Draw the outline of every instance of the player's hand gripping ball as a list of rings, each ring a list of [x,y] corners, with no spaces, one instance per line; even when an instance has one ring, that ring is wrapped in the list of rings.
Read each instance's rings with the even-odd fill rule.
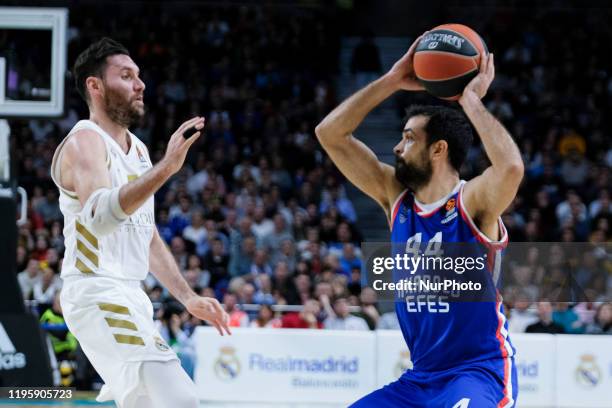
[[[488,48],[478,33],[465,25],[457,24],[444,24],[434,28],[422,37],[415,51],[414,60],[414,69],[417,78],[429,93],[440,98],[450,100],[457,100],[468,83],[478,74],[481,63],[481,55],[488,55]]]

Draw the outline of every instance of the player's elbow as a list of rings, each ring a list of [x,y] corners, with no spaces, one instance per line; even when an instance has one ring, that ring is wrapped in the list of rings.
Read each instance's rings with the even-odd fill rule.
[[[329,134],[330,134],[328,126],[323,121],[317,125],[315,129],[315,134],[317,138],[321,144],[325,143],[329,138]]]
[[[505,167],[504,172],[504,179],[509,180],[515,181],[519,185],[524,175],[524,165],[522,160],[517,160],[506,165]]]
[[[345,137],[348,137],[348,134],[337,129],[331,124],[327,123],[325,119],[317,125],[315,129],[315,133],[320,144],[326,149],[335,146],[339,146],[345,141]]]

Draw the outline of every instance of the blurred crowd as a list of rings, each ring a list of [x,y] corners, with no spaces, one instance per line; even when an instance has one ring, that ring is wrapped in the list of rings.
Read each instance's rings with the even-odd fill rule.
[[[191,149],[184,169],[156,194],[156,219],[160,231],[190,285],[200,294],[222,300],[234,327],[298,328],[363,330],[400,328],[393,312],[381,307],[372,288],[362,288],[359,216],[345,192],[346,182],[322,151],[314,135],[314,126],[338,103],[333,92],[341,41],[333,21],[318,9],[298,8],[181,6],[139,5],[126,6],[125,12],[97,19],[98,7],[90,5],[71,10],[69,37],[69,64],[91,42],[110,33],[127,46],[143,75],[147,115],[132,131],[148,145],[154,163],[163,156],[166,141],[182,121],[197,114],[206,116],[206,132]],[[496,80],[486,101],[488,108],[503,121],[520,146],[527,171],[517,198],[503,217],[512,241],[610,242],[611,233],[610,167],[612,163],[609,110],[612,96],[610,53],[606,50],[612,33],[607,27],[608,14],[526,13],[518,7],[473,24],[494,47],[498,69]],[[69,81],[66,116],[58,120],[11,120],[18,181],[29,193],[28,223],[20,227],[17,251],[18,278],[25,298],[34,302],[43,322],[57,338],[52,342],[56,353],[78,353],[78,346],[63,324],[59,302],[54,302],[62,285],[58,277],[64,248],[58,193],[48,174],[54,148],[79,119],[88,117],[86,106]],[[543,302],[511,292],[505,300],[512,330],[579,333],[612,333],[612,304],[606,302],[612,289],[610,259],[601,261],[583,280],[601,289],[595,302]],[[189,316],[151,274],[143,284],[154,304],[161,334],[178,352],[187,371],[193,373],[193,347],[189,336],[201,322]],[[482,171],[487,161],[481,146],[475,142],[462,176],[468,179]],[[538,270],[527,262],[508,268],[515,278],[531,283]],[[423,96],[410,96],[409,102],[423,102]],[[519,22],[510,35],[507,26]],[[301,305],[298,309],[281,308],[285,305]]]

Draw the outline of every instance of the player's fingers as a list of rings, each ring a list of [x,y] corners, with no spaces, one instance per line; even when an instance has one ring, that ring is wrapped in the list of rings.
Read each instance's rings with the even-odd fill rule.
[[[224,335],[218,322],[213,320],[212,322],[211,320],[211,324],[217,329],[218,333],[222,336]]]
[[[195,117],[190,119],[182,123],[177,132],[181,134],[185,132],[186,130],[195,125],[198,121],[203,120],[203,118],[198,116]]]
[[[494,77],[495,73],[494,56],[494,54],[492,53],[490,54],[489,67],[489,71],[492,77]]]
[[[479,71],[480,74],[486,74],[488,65],[489,54],[481,54],[480,64]]]
[[[223,327],[228,335],[231,335],[231,332],[229,326],[229,316],[228,314],[224,312],[221,319],[221,327]]]
[[[407,53],[407,55],[411,55],[415,53],[416,48],[420,42],[428,32],[429,31],[426,31],[415,40],[410,47]]]
[[[202,132],[198,131],[195,133],[190,137],[186,140],[185,145],[187,149],[198,139]]]

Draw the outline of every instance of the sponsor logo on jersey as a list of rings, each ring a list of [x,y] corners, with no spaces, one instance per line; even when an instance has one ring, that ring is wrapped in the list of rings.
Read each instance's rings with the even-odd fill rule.
[[[456,198],[452,198],[447,201],[447,202],[445,206],[446,213],[445,218],[444,217],[440,223],[445,224],[449,222],[458,216],[458,214],[456,210]]]
[[[26,365],[26,358],[24,354],[17,351],[13,343],[7,333],[3,325],[0,322],[0,370],[10,370],[24,368]]]

